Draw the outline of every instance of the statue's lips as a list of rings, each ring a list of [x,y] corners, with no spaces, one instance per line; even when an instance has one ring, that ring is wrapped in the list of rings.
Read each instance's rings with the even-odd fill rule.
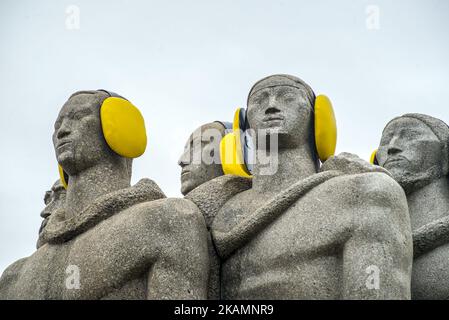
[[[71,143],[70,141],[62,141],[64,142],[60,142],[57,146],[56,148],[59,149]]]
[[[181,173],[181,177],[182,177],[190,173],[192,171],[188,170],[183,170]]]
[[[406,159],[401,157],[399,158],[394,158],[386,159],[388,160],[384,163],[384,167],[388,166],[389,165],[393,165],[406,161]]]
[[[284,117],[280,116],[267,116],[262,119],[263,122],[280,121],[284,120]]]

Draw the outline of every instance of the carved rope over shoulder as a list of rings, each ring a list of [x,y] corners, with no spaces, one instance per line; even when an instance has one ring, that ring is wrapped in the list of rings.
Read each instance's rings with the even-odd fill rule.
[[[202,213],[206,222],[207,228],[210,229],[213,221],[220,208],[231,198],[237,194],[251,188],[252,179],[233,175],[223,175],[202,184],[188,193],[185,197],[195,203]]]
[[[165,195],[155,182],[149,179],[142,179],[136,185],[107,194],[98,198],[81,213],[69,219],[65,219],[65,213],[63,209],[59,209],[52,214],[44,230],[41,235],[42,243],[60,243],[65,242],[93,227],[93,226],[117,213],[140,203],[161,199],[166,197]]]
[[[425,225],[419,228],[413,232],[414,258],[416,258],[427,252],[428,252],[444,244],[449,243],[449,216],[445,216]]]
[[[223,259],[228,258],[233,252],[242,247],[263,229],[284,212],[300,198],[317,186],[333,178],[347,174],[353,174],[371,172],[381,172],[389,175],[388,171],[378,166],[374,166],[354,155],[347,153],[343,153],[338,156],[332,157],[325,162],[321,168],[320,172],[296,183],[270,200],[261,207],[250,214],[232,229],[228,231],[216,230],[212,230],[213,239],[219,256]]]

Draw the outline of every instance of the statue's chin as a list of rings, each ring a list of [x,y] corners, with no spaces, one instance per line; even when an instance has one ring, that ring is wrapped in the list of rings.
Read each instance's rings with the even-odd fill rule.
[[[405,190],[406,194],[409,194],[424,187],[425,186],[441,178],[443,173],[437,167],[432,167],[426,171],[417,173],[407,172],[392,170],[390,172],[395,180],[399,183],[404,190]]]
[[[181,186],[181,192],[184,196],[194,189],[194,187],[189,183],[182,183]]]
[[[67,152],[65,152],[57,157],[57,160],[58,162],[63,168],[66,173],[73,176],[74,175],[78,172],[76,172],[77,165],[76,167],[76,162],[73,156]]]

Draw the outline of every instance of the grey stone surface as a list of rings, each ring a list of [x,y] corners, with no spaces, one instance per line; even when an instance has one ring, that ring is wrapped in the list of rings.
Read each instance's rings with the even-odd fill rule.
[[[208,229],[210,229],[216,215],[222,206],[232,197],[239,193],[249,189],[251,186],[251,179],[230,175],[223,176],[217,177],[197,187],[188,193],[185,198],[195,203],[202,213],[205,219]],[[215,300],[220,298],[220,274],[221,262],[219,257],[216,252],[216,249],[209,234],[208,244],[210,261],[210,272],[208,298]]]
[[[221,281],[221,294],[224,299],[409,299],[412,256],[412,240],[410,223],[404,191],[388,174],[351,155],[345,154],[329,159],[320,172],[314,143],[313,120],[313,92],[304,82],[292,76],[277,75],[265,78],[254,86],[249,94],[247,115],[251,129],[264,131],[266,135],[277,134],[279,143],[278,158],[278,170],[272,175],[261,175],[259,163],[255,162],[252,188],[234,196],[220,209],[212,224],[213,239],[222,260]],[[368,285],[370,275],[367,271],[378,268],[380,284],[378,288]]]
[[[203,215],[208,229],[209,229],[219,209],[231,198],[238,193],[245,191],[251,187],[251,179],[228,175],[224,176],[220,163],[207,163],[203,161],[199,163],[193,163],[193,159],[202,159],[202,155],[206,154],[210,155],[219,150],[220,139],[209,139],[200,135],[208,130],[217,130],[221,138],[225,133],[225,128],[218,122],[212,122],[204,125],[194,131],[187,141],[186,147],[178,162],[182,169],[181,174],[181,190],[185,194],[185,198],[191,201],[199,208]],[[220,298],[220,260],[217,254],[209,233],[208,244],[210,263],[210,271],[208,289],[208,299],[216,300]],[[195,143],[197,143],[197,147],[193,148]]]
[[[411,223],[413,231],[414,253],[414,258],[412,280],[412,299],[449,299],[449,182],[448,178],[449,136],[449,128],[443,121],[423,114],[406,114],[389,122],[384,129],[377,155],[377,159],[380,165],[387,169],[406,191]]]
[[[45,243],[30,257],[19,260],[7,268],[0,279],[0,299],[176,299],[191,299],[206,298],[209,267],[207,240],[208,235],[203,216],[197,207],[190,200],[166,198],[154,181],[144,179],[134,186],[130,186],[131,172],[131,159],[126,159],[113,152],[105,142],[101,129],[99,106],[107,96],[104,92],[86,91],[72,95],[62,108],[55,125],[53,140],[57,159],[69,176],[69,184],[63,206],[52,212],[42,234]]]

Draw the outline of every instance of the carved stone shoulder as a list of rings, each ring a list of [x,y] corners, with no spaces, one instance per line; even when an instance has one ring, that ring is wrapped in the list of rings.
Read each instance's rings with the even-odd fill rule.
[[[251,179],[230,175],[225,175],[216,178],[205,183],[196,188],[187,194],[185,198],[190,200],[196,204],[204,216],[208,228],[209,230],[215,217],[222,206],[231,198],[237,194],[247,190],[251,188],[252,183]]]

